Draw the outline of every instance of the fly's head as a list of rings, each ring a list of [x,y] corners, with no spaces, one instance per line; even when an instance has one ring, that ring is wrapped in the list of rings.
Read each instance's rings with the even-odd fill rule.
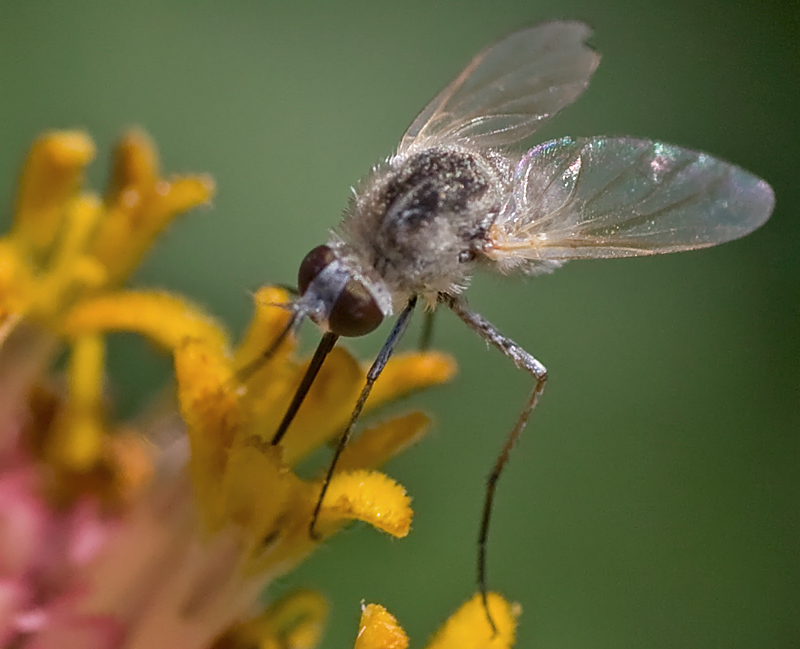
[[[294,305],[298,317],[307,316],[322,329],[343,337],[355,337],[368,334],[378,327],[386,315],[391,314],[391,306],[384,297],[381,285],[354,266],[350,258],[334,245],[321,245],[311,250],[301,262],[298,273],[298,286],[301,297]]]

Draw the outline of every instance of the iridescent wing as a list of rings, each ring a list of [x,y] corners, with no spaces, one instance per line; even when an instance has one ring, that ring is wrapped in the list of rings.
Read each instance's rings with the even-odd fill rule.
[[[766,182],[737,167],[705,154],[662,143],[630,138],[595,137],[591,138],[565,138],[544,143],[529,150],[518,162],[511,199],[489,230],[486,254],[506,270],[529,261],[555,262],[581,258],[622,257],[656,254],[707,247],[744,236],[764,223],[774,207],[774,193]]]
[[[574,101],[585,89],[601,57],[584,43],[592,33],[584,23],[556,21],[545,23],[516,32],[479,53],[461,73],[418,116],[404,135],[399,146],[400,153],[413,148],[425,148],[438,144],[465,142],[478,147],[493,147],[509,145],[530,136],[543,122]]]

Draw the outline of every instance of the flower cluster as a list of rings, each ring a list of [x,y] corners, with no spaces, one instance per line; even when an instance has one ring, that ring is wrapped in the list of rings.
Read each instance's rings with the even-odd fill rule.
[[[343,454],[319,513],[316,540],[307,531],[322,483],[299,477],[294,468],[314,450],[336,438],[363,383],[366,369],[342,348],[333,350],[282,444],[272,445],[270,439],[308,363],[295,357],[296,340],[290,335],[255,372],[246,372],[280,334],[287,322],[286,291],[266,286],[255,294],[255,317],[241,343],[233,347],[224,328],[194,305],[169,293],[124,288],[125,281],[159,233],[177,215],[210,199],[214,184],[204,176],[161,179],[153,144],[138,131],[127,135],[115,150],[110,185],[102,198],[82,190],[82,172],[95,153],[91,140],[80,132],[47,133],[34,144],[22,172],[11,230],[0,245],[0,646],[29,648],[212,647],[219,649],[317,646],[328,608],[320,594],[300,591],[259,610],[259,598],[272,580],[288,571],[346,523],[357,519],[399,538],[409,533],[412,513],[404,488],[374,469],[424,435],[429,419],[417,412],[391,418],[363,432]],[[105,338],[112,332],[139,333],[172,356],[175,370],[174,396],[137,424],[115,422],[110,417],[104,392]],[[430,647],[508,647],[513,643],[516,609],[494,594],[489,601],[496,632],[489,625],[479,598],[468,601],[434,638]],[[431,352],[400,354],[389,363],[364,409],[371,410],[406,393],[447,380],[456,371],[451,358]],[[406,647],[405,635],[384,609],[365,607],[357,648]],[[66,351],[63,373],[53,374],[51,364]]]

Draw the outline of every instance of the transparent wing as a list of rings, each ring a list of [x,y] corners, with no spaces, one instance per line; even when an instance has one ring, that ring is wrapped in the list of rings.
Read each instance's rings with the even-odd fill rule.
[[[583,23],[558,21],[545,23],[516,32],[479,53],[461,73],[420,114],[406,132],[399,146],[400,153],[413,147],[466,140],[478,147],[493,147],[511,144],[529,136],[547,119],[575,100],[585,89],[601,57],[584,43],[591,34],[590,28]]]
[[[595,137],[578,139],[566,138],[545,143],[530,150],[519,160],[511,200],[490,229],[487,254],[508,269],[526,260],[556,261],[583,258],[639,256],[708,247],[743,236],[762,225],[772,213],[775,195],[767,183],[742,169],[705,154],[662,143],[630,138]]]

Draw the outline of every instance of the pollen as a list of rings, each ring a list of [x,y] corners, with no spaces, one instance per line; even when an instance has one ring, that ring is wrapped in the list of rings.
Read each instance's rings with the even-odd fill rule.
[[[324,501],[321,513],[323,520],[333,516],[344,519],[356,519],[364,521],[396,537],[405,537],[410,530],[412,513],[410,505],[410,499],[403,488],[390,478],[378,472],[357,471],[352,473],[340,473],[335,475],[331,481]]]
[[[370,604],[363,607],[357,638],[353,649],[406,649],[409,644],[408,637],[395,618],[382,606],[375,604]]]

